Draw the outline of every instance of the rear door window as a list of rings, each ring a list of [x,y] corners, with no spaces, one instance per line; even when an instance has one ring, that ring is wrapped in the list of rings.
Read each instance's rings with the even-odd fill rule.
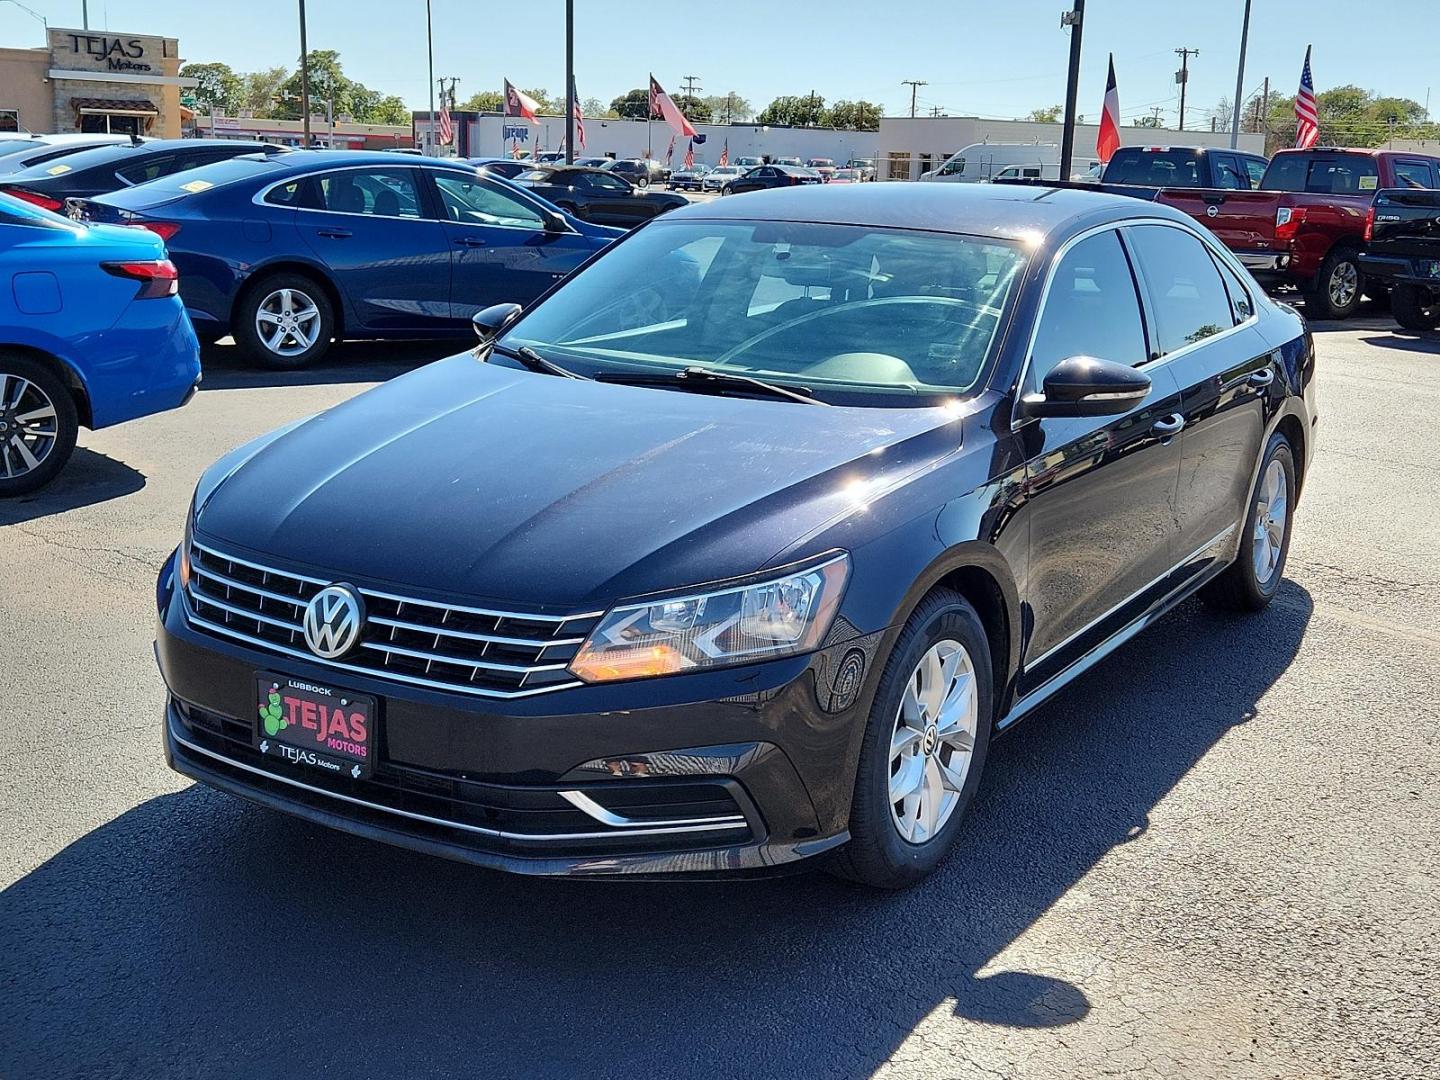
[[[179,166],[177,157],[172,154],[152,156],[118,169],[117,174],[122,180],[131,185],[146,183],[176,171]]]
[[[1245,158],[1243,162],[1250,188],[1258,188],[1264,176],[1268,163],[1265,159],[1253,158]]]
[[[1146,342],[1135,278],[1117,233],[1111,229],[1080,241],[1063,256],[1051,279],[1032,350],[1027,391],[1040,389],[1045,376],[1058,362],[1072,356],[1085,355],[1134,366],[1147,360]]]
[[[1237,159],[1229,154],[1212,154],[1213,181],[1215,187],[1224,189],[1247,190],[1251,185],[1247,176],[1242,173]]]
[[[349,169],[323,175],[317,179],[320,207],[328,211],[378,217],[421,218],[419,195],[411,170],[402,168],[369,170]]]
[[[1131,226],[1126,232],[1148,290],[1155,321],[1157,353],[1164,356],[1198,342],[1236,324],[1231,301],[1216,265],[1203,243],[1188,231],[1163,225]]]
[[[1397,186],[1404,187],[1427,189],[1436,187],[1434,174],[1430,164],[1423,161],[1410,161],[1396,160],[1393,165]]]

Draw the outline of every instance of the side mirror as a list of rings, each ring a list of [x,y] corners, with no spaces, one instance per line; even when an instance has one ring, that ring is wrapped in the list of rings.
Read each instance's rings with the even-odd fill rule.
[[[479,339],[483,342],[487,342],[498,336],[521,315],[523,309],[520,304],[511,302],[492,305],[477,312],[472,318],[472,324]]]
[[[1072,356],[1057,363],[1044,378],[1042,393],[1026,395],[1020,402],[1020,410],[1026,417],[1085,417],[1123,414],[1145,400],[1151,389],[1151,380],[1146,374],[1130,366],[1089,356]]]
[[[545,216],[545,231],[548,233],[563,233],[571,230],[566,219],[563,214],[547,212]]]

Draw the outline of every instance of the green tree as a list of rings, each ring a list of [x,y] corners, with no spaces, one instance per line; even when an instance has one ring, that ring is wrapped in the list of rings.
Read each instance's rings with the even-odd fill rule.
[[[824,99],[818,95],[788,95],[775,98],[756,118],[757,123],[770,125],[793,126],[819,126],[825,113]]]
[[[458,110],[497,113],[503,112],[503,97],[502,92],[496,90],[478,91],[457,105]]]
[[[218,109],[231,115],[245,107],[245,80],[224,62],[205,63],[187,63],[180,68],[179,76],[197,79],[197,85],[192,91],[201,112],[212,113]]]
[[[243,77],[242,102],[241,107],[259,117],[272,118],[276,116],[276,99],[281,87],[290,76],[289,70],[283,66],[276,66],[259,71],[247,73]]]
[[[745,98],[733,90],[725,94],[708,96],[701,99],[709,108],[711,116],[719,122],[743,123],[754,117],[753,105]]]
[[[585,117],[604,117],[612,114],[602,100],[594,97],[583,98],[581,103],[582,111]]]
[[[406,123],[409,118],[409,111],[398,97],[383,94],[347,77],[344,73],[338,52],[331,50],[314,50],[309,55],[309,87],[311,112],[316,115],[324,115],[333,103],[335,117],[348,116],[359,123]],[[273,116],[283,119],[301,119],[301,75],[295,71],[277,89]]]
[[[649,113],[649,97],[648,90],[644,88],[635,88],[612,100],[611,109],[621,118],[646,119]]]
[[[1024,118],[1029,121],[1041,123],[1056,123],[1060,121],[1063,111],[1063,107],[1059,105],[1054,105],[1047,107],[1034,109]]]
[[[874,131],[878,129],[882,109],[880,105],[863,100],[855,101],[842,100],[836,102],[823,113],[820,121],[821,125],[841,129]]]
[[[1317,96],[1321,144],[1342,146],[1371,147],[1379,146],[1392,138],[1435,138],[1440,132],[1440,125],[1426,122],[1424,106],[1410,99],[1388,96],[1378,97],[1355,85],[1344,85],[1319,92]],[[1296,139],[1296,122],[1293,96],[1279,96],[1271,99],[1266,119],[1267,151],[1293,146]]]
[[[682,95],[673,99],[686,118],[693,123],[709,123],[713,121],[714,115],[706,99]]]

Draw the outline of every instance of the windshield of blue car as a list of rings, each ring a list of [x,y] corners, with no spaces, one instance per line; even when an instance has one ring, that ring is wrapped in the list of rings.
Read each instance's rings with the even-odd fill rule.
[[[572,277],[504,337],[502,345],[530,347],[565,367],[590,375],[608,371],[662,373],[697,367],[808,388],[825,401],[864,396],[866,404],[915,405],[918,399],[977,393],[1025,255],[1010,241],[955,234],[818,223],[688,220],[654,222]]]

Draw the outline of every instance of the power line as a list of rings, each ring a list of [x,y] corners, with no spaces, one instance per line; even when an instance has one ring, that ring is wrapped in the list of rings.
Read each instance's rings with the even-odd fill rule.
[[[910,117],[915,119],[916,113],[916,96],[918,88],[929,84],[924,80],[902,80],[900,85],[909,85],[911,88],[911,96]]]
[[[1180,87],[1180,97],[1178,130],[1185,130],[1185,113],[1186,91],[1188,83],[1188,61],[1191,56],[1198,56],[1200,51],[1186,47],[1173,50],[1175,54],[1181,57],[1181,69],[1176,75],[1176,80]]]

